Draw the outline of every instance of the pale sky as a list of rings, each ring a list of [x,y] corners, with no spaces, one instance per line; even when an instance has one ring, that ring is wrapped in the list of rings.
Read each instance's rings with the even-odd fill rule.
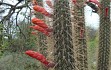
[[[93,13],[92,11],[92,7],[91,9],[90,7],[86,5],[85,9],[84,7],[85,11],[85,18],[86,26],[89,26],[93,28],[98,29],[99,28],[99,24],[100,18],[98,14],[97,13]]]

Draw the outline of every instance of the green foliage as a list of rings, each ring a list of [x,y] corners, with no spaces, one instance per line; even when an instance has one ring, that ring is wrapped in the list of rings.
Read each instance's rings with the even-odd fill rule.
[[[2,52],[4,48],[3,45],[3,24],[0,24],[0,57],[2,54]]]
[[[25,55],[23,54],[25,53],[18,53],[20,54],[14,53],[9,53],[8,51],[8,55],[2,56],[2,58],[0,60],[0,69],[3,70],[41,70],[39,69],[40,67],[40,63],[36,60],[29,57]]]
[[[11,41],[8,41],[11,39],[7,38],[9,39],[5,39],[8,43],[8,45],[7,50],[11,52],[18,52],[30,49],[34,49],[37,48],[36,43],[37,39],[36,36],[31,35],[31,31],[33,31],[28,27],[32,24],[28,24],[25,22],[21,22],[23,23],[19,23],[19,27],[16,26],[16,28],[12,27],[14,32],[15,33],[10,34],[12,37]],[[5,42],[4,45],[5,47]]]
[[[36,50],[38,49],[37,42],[38,41],[37,36],[31,35],[32,28],[31,30],[29,27],[31,24],[31,19],[30,21],[31,17],[28,15],[27,17],[26,13],[28,12],[23,13],[25,12],[22,13],[18,12],[25,17],[22,22],[21,22],[17,20],[17,22],[15,22],[16,18],[15,20],[15,14],[14,15],[13,19],[14,18],[13,20],[11,17],[11,20],[4,21],[3,24],[0,24],[0,70],[42,70],[41,67],[42,66],[39,62],[39,61],[36,60],[24,54],[26,53],[23,53],[27,50]],[[38,0],[40,1],[42,0]],[[4,26],[4,30],[3,28]]]
[[[36,46],[37,41],[36,43],[37,39],[36,36],[31,35],[31,31],[32,31],[29,27],[31,24],[25,22],[19,23],[18,22],[18,26],[12,25],[14,26],[9,27],[13,30],[11,33],[9,33],[4,30],[3,34],[5,34],[1,37],[3,38],[0,38],[1,39],[3,40],[0,40],[1,44],[0,42],[0,46],[3,46],[1,47],[0,48],[0,53],[1,57],[4,53],[4,52],[8,51],[9,52],[22,52],[26,50],[33,49],[33,50],[37,50],[37,44]],[[9,38],[9,34],[10,36],[12,38]],[[5,24],[4,26],[6,27]],[[8,30],[8,27],[7,28]]]
[[[88,65],[89,63],[88,67],[89,65],[89,70],[96,70],[97,66],[96,68],[97,64],[97,50],[99,41],[97,40],[99,40],[98,35],[94,35],[96,36],[94,38],[89,40],[88,43]],[[91,38],[93,37],[88,37]]]

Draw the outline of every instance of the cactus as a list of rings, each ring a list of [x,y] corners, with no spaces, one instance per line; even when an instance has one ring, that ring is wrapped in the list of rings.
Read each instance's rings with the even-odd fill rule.
[[[3,41],[3,24],[0,24],[0,52],[2,51],[2,47]],[[0,54],[0,55],[1,55],[2,54]]]
[[[88,70],[88,64],[87,60],[88,62],[87,57],[87,48],[86,41],[85,26],[84,11],[84,0],[77,0],[76,4],[74,6],[74,13],[72,14],[74,17],[74,22],[73,20],[74,28],[74,38],[75,36],[74,42],[75,48],[76,60],[76,64],[77,70]]]
[[[74,61],[75,63],[74,56],[73,46],[72,35],[72,29],[71,18],[69,8],[70,10],[69,5],[69,0],[57,0],[53,3],[55,3],[54,6],[54,13],[53,22],[54,20],[53,26],[55,43],[54,46],[54,53],[55,51],[54,55],[54,59],[57,64],[56,63],[55,70],[75,70],[75,68]]]
[[[42,33],[40,32],[38,32],[37,38],[38,36],[38,41],[37,45],[38,43],[40,53],[41,53],[46,56],[47,56],[47,52],[46,54],[47,49],[46,36]],[[41,14],[37,12],[36,12],[35,16],[38,18],[39,16],[39,19],[44,19],[44,18],[43,14]],[[43,1],[43,0],[37,0],[37,2],[39,6],[44,6],[42,5]],[[39,67],[43,70],[47,70],[47,68],[46,67],[42,65],[42,66]]]
[[[40,48],[39,49],[40,52],[46,56],[46,51],[47,47],[46,42],[46,37],[43,33],[39,32],[38,33],[38,44]],[[36,17],[39,17],[39,19],[44,19],[44,16],[41,14],[37,12],[36,11],[36,15],[35,13]],[[42,6],[42,0],[39,0],[37,1],[38,5]]]
[[[98,61],[98,65],[97,70],[110,70],[109,67],[109,62],[110,48],[110,0],[103,0],[101,1],[102,5],[102,9],[101,7],[100,12],[101,10],[100,15],[100,25],[99,40],[99,48]]]

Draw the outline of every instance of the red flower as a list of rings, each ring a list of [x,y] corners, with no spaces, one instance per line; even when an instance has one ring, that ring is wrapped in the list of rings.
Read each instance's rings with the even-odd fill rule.
[[[33,7],[34,10],[41,13],[46,16],[51,17],[53,15],[49,13],[42,7],[37,5]]]
[[[24,53],[28,55],[29,55],[29,56],[38,60],[47,67],[49,68],[50,67],[54,67],[55,65],[55,63],[53,62],[49,62],[44,55],[43,55],[38,52],[32,51],[33,50],[29,50]]]
[[[46,4],[51,8],[53,8],[53,6],[51,2],[51,0],[46,0]]]
[[[37,25],[33,26],[31,26],[29,27],[39,31],[48,36],[49,36],[49,32],[43,28]]]
[[[29,50],[24,53],[28,55],[29,55],[29,56],[38,60],[42,63],[46,65],[50,64],[49,63],[46,59],[45,56],[44,56],[38,52],[32,51],[33,50]]]
[[[37,18],[33,18],[32,20],[32,24],[33,23],[41,27],[46,29],[47,28],[49,27],[45,24],[45,22]]]
[[[53,30],[53,28],[47,28],[45,29],[49,32],[52,32]]]
[[[37,1],[36,0],[32,0],[32,4],[35,5],[37,5]]]
[[[82,27],[80,30],[80,38],[83,38],[84,34],[84,29]]]
[[[75,5],[77,1],[76,0],[72,0],[72,1]]]
[[[36,35],[36,32],[32,31],[31,34]]]
[[[108,15],[109,8],[107,6],[105,9],[105,17],[109,16]]]
[[[101,7],[100,3],[96,0],[90,0],[87,2],[92,2],[98,5],[98,7],[100,7],[101,9]]]

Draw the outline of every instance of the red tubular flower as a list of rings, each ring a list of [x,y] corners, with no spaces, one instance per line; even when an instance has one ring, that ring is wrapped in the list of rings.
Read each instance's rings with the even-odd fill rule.
[[[49,36],[49,32],[47,31],[43,28],[37,25],[33,26],[31,26],[29,27],[39,31],[48,36]]]
[[[31,51],[33,50],[29,50],[24,53],[28,55],[29,55],[29,56],[38,60],[47,67],[49,68],[50,67],[54,67],[55,65],[55,63],[51,62],[48,61],[45,56],[39,53],[40,52]]]
[[[35,5],[37,5],[37,1],[36,0],[32,0],[32,4]]]
[[[76,0],[72,0],[72,1],[75,5],[77,1]]]
[[[31,34],[36,35],[36,32],[32,31]]]
[[[108,15],[108,12],[109,8],[107,6],[105,9],[105,17],[109,16]]]
[[[41,13],[46,16],[51,17],[53,15],[49,13],[42,7],[37,5],[36,4],[33,8],[34,10]]]
[[[32,20],[32,24],[33,23],[43,28],[47,31],[50,32],[54,31],[46,25],[45,22],[37,18],[33,18]]]
[[[25,54],[29,55],[29,56],[38,60],[45,65],[48,65],[50,63],[46,60],[45,56],[44,56],[38,52],[32,51],[33,50],[29,50],[25,52]]]
[[[49,32],[52,32],[53,30],[53,28],[47,28],[45,29]]]
[[[97,4],[100,9],[101,7],[100,3],[96,0],[90,0],[87,2],[91,2]]]
[[[41,27],[46,29],[47,28],[49,27],[45,24],[45,22],[37,18],[33,18],[32,20],[32,24],[33,23]]]
[[[46,0],[46,4],[51,8],[53,8],[53,6],[51,2],[51,0]]]
[[[80,30],[80,37],[83,38],[84,30],[82,27]]]

